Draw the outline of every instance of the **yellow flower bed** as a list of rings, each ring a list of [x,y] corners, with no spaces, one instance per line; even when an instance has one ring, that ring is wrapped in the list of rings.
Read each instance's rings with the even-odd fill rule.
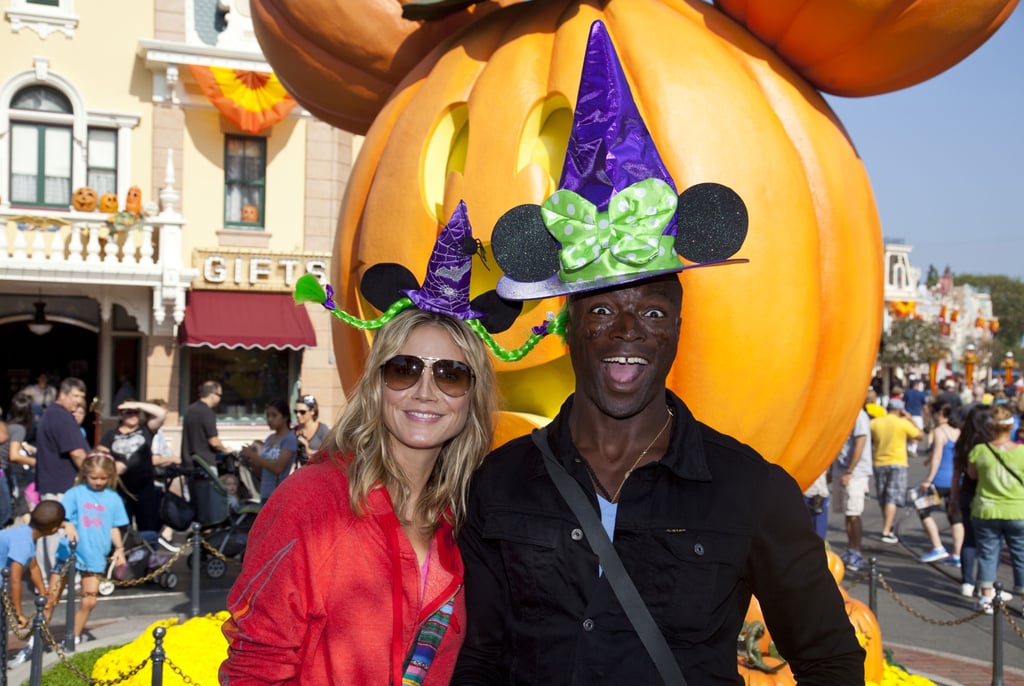
[[[221,631],[221,625],[230,616],[226,610],[212,615],[192,618],[182,623],[173,618],[156,622],[147,628],[140,636],[130,643],[103,655],[94,665],[92,678],[96,680],[116,680],[150,657],[154,646],[153,631],[157,626],[164,626],[167,630],[163,642],[164,650],[168,660],[176,665],[194,684],[205,685],[217,684],[220,664],[226,659],[228,643]],[[128,685],[149,686],[152,682],[152,664],[148,665],[132,678],[121,683]],[[163,674],[163,684],[187,683],[165,663]]]
[[[227,642],[221,631],[221,625],[230,615],[226,610],[215,614],[193,618],[181,623],[172,618],[154,623],[131,643],[107,653],[96,662],[92,674],[94,680],[116,680],[150,657],[154,645],[152,633],[157,626],[167,627],[164,643],[165,654],[195,685],[217,684],[219,666],[227,657]],[[896,665],[886,662],[881,684],[869,683],[868,686],[935,686],[934,682],[921,676],[910,674]],[[151,665],[147,664],[137,675],[121,683],[128,685],[149,686],[152,682]],[[165,665],[163,679],[165,684],[187,683]]]
[[[884,672],[881,684],[870,684],[867,686],[892,686],[901,685],[924,686],[936,686],[934,682],[922,676],[910,674],[901,668],[890,663],[884,664]]]

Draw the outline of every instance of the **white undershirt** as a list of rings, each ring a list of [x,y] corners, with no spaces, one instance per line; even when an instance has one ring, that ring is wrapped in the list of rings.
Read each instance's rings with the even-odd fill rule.
[[[614,533],[618,504],[610,502],[600,495],[597,496],[600,509],[602,526],[607,533],[610,540],[614,542]],[[600,565],[598,566],[599,576],[604,573]]]

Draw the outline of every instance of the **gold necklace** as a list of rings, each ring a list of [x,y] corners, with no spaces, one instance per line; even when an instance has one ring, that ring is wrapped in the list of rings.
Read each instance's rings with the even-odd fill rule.
[[[646,448],[642,450],[632,465],[626,472],[614,494],[609,497],[608,492],[600,482],[596,474],[585,457],[584,463],[593,484],[598,491],[607,498],[610,503],[616,503],[623,487],[625,483],[642,460],[668,427],[674,415],[671,407],[666,406],[667,413],[668,415],[665,422],[659,431],[647,446]]]

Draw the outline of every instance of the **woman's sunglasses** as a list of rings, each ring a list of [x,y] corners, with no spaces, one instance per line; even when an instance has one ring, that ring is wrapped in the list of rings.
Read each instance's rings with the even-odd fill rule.
[[[418,382],[425,368],[430,368],[434,382],[439,390],[450,397],[461,397],[470,390],[475,376],[471,368],[466,364],[460,361],[410,355],[397,355],[384,363],[380,368],[383,382],[389,389],[399,391],[409,389]]]

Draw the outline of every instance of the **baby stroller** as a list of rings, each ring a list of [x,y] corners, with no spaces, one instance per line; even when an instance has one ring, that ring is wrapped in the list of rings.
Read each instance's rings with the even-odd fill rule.
[[[222,476],[217,469],[198,456],[193,456],[195,467],[189,477],[189,488],[196,519],[202,527],[204,541],[226,558],[240,560],[244,553],[249,530],[260,508],[258,502],[241,499],[246,490],[244,486],[229,488],[226,480],[234,478],[243,483],[245,478],[233,471],[226,471]],[[222,577],[227,569],[223,559],[212,554],[205,547],[201,552],[204,570],[208,577],[215,579]]]
[[[98,591],[101,596],[110,596],[116,587],[115,580],[123,582],[145,577],[153,570],[163,565],[171,558],[170,554],[157,548],[155,543],[158,532],[140,532],[133,527],[129,527],[123,537],[127,564],[121,567],[115,567],[112,561],[108,563],[106,577],[100,581]],[[168,590],[174,589],[178,582],[178,576],[174,572],[164,571],[154,577],[151,581]]]

